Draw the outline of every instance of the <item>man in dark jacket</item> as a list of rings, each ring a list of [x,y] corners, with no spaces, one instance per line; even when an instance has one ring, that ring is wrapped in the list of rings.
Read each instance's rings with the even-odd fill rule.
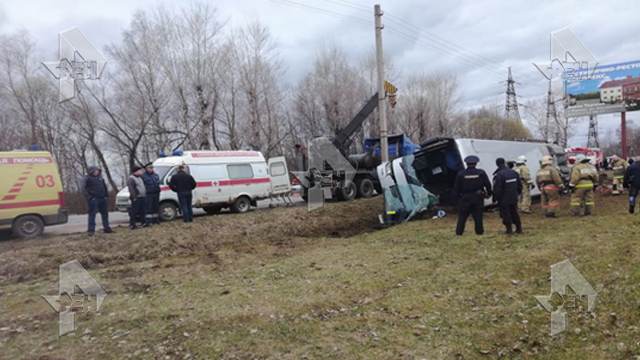
[[[145,165],[145,172],[142,177],[146,191],[146,197],[145,201],[146,205],[146,222],[150,224],[159,224],[159,209],[160,187],[160,181],[159,177],[155,172],[152,164]]]
[[[458,219],[456,229],[456,235],[460,236],[464,233],[465,225],[470,214],[473,217],[475,225],[475,233],[481,236],[484,232],[483,222],[484,198],[491,195],[492,189],[489,179],[485,171],[476,168],[479,158],[476,156],[468,156],[463,160],[467,165],[466,169],[459,172],[456,177],[454,187],[454,191],[458,198]]]
[[[519,196],[522,192],[522,183],[520,177],[517,172],[507,167],[503,158],[499,158],[495,161],[498,168],[495,174],[493,181],[494,200],[498,203],[502,219],[506,229],[507,234],[513,234],[513,225],[516,225],[516,233],[522,233],[522,227],[520,217],[518,213],[518,202]]]
[[[101,169],[95,166],[93,166],[88,169],[88,174],[83,180],[82,189],[88,204],[88,234],[91,236],[95,234],[95,229],[96,225],[95,221],[97,212],[100,212],[104,232],[109,234],[113,232],[109,224],[107,203],[108,199],[108,191],[104,180],[101,175]]]
[[[640,161],[635,161],[628,167],[625,173],[624,182],[624,186],[629,189],[629,213],[633,214],[635,211],[635,207],[639,192],[640,192]]]
[[[128,179],[127,184],[131,205],[129,209],[129,228],[133,230],[138,228],[137,223],[140,222],[144,228],[150,225],[146,221],[146,215],[145,217],[146,210],[145,206],[146,190],[142,176],[145,170],[138,166],[135,166],[132,170],[132,172]]]
[[[176,174],[172,176],[169,185],[172,191],[177,193],[184,222],[193,222],[192,201],[192,192],[196,187],[196,181],[191,175],[186,172],[186,165],[180,165]]]

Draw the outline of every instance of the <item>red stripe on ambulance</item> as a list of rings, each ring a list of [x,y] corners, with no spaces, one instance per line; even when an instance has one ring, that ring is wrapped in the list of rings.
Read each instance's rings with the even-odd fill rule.
[[[9,209],[21,208],[38,207],[46,206],[61,205],[61,199],[56,199],[54,200],[31,201],[25,202],[21,202],[5,204],[0,204],[0,210]]]
[[[254,178],[250,179],[243,179],[223,180],[215,182],[216,181],[201,181],[196,183],[197,188],[213,187],[218,186],[222,187],[223,186],[246,185],[265,183],[270,183],[272,179],[268,178]],[[167,186],[161,186],[161,191],[169,191],[171,187]]]
[[[268,183],[272,180],[269,178],[255,178],[251,179],[241,179],[223,180],[219,182],[219,186],[225,186],[242,185],[246,185],[262,183]]]

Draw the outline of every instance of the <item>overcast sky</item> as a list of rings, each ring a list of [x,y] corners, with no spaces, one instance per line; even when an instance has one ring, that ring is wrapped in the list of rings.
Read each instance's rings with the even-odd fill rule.
[[[400,75],[418,72],[449,72],[460,80],[460,96],[465,107],[486,104],[497,106],[504,105],[504,83],[508,66],[512,66],[521,102],[545,94],[547,84],[531,63],[549,63],[549,33],[560,28],[569,27],[592,53],[600,64],[640,59],[640,0],[556,0],[552,1],[498,0],[380,0],[385,14],[384,48]],[[315,53],[324,46],[340,45],[356,62],[374,49],[373,20],[373,0],[221,0],[210,2],[218,8],[221,18],[228,19],[231,25],[241,25],[258,20],[269,27],[279,46],[281,57],[287,68],[286,82],[294,83],[309,70]],[[96,45],[100,46],[119,41],[121,32],[127,25],[136,9],[149,9],[163,2],[148,0],[112,0],[103,2],[68,0],[34,0],[0,1],[0,34],[22,29],[28,30],[42,48],[53,54],[57,43],[57,32],[76,26]],[[602,137],[617,127],[618,115],[600,117]],[[577,144],[586,141],[587,126],[585,122],[574,140]],[[640,112],[629,113],[629,118],[640,124]],[[180,6],[181,1],[164,2],[170,7]]]

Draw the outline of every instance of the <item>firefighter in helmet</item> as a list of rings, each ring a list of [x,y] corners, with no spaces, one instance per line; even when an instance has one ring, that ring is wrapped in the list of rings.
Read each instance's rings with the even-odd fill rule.
[[[533,182],[531,176],[530,171],[527,165],[526,166],[527,159],[524,155],[520,155],[515,162],[516,166],[514,170],[519,174],[522,185],[522,191],[519,198],[518,206],[520,211],[527,214],[531,213],[531,196],[530,191],[533,186]]]
[[[611,167],[613,171],[613,188],[612,195],[618,195],[625,190],[623,188],[624,177],[627,169],[629,165],[627,161],[617,156],[616,154],[611,157]]]
[[[546,217],[556,217],[556,212],[560,206],[559,197],[560,199],[560,191],[563,184],[559,171],[553,166],[553,161],[552,157],[547,155],[542,158],[541,167],[536,175],[536,183],[541,192],[541,198],[542,208],[544,209]]]
[[[591,215],[592,209],[595,205],[594,198],[594,189],[598,181],[598,173],[595,167],[588,162],[591,160],[582,154],[578,154],[576,157],[576,165],[572,168],[570,182],[570,188],[572,189],[571,204],[571,211],[574,216],[579,216],[583,208],[584,210],[584,215],[586,216]]]

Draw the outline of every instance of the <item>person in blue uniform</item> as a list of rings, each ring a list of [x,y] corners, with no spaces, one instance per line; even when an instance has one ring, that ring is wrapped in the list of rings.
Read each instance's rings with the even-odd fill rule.
[[[458,198],[458,219],[456,229],[456,235],[460,236],[464,233],[466,222],[470,214],[474,220],[475,226],[475,233],[481,236],[484,232],[483,221],[484,201],[485,197],[490,197],[492,193],[492,185],[485,171],[476,167],[479,161],[478,156],[467,156],[464,160],[467,166],[467,168],[458,172],[454,186],[454,190]]]
[[[624,186],[629,189],[629,213],[632,214],[635,212],[636,202],[638,198],[640,191],[640,162],[633,162],[631,159],[629,162],[630,166],[627,168],[624,179]]]
[[[494,173],[493,186],[494,199],[498,204],[501,216],[506,229],[506,234],[513,234],[513,224],[516,228],[516,233],[522,234],[522,227],[520,217],[518,213],[518,204],[519,196],[522,192],[523,186],[520,177],[517,172],[507,167],[504,158],[496,158],[497,171]]]

